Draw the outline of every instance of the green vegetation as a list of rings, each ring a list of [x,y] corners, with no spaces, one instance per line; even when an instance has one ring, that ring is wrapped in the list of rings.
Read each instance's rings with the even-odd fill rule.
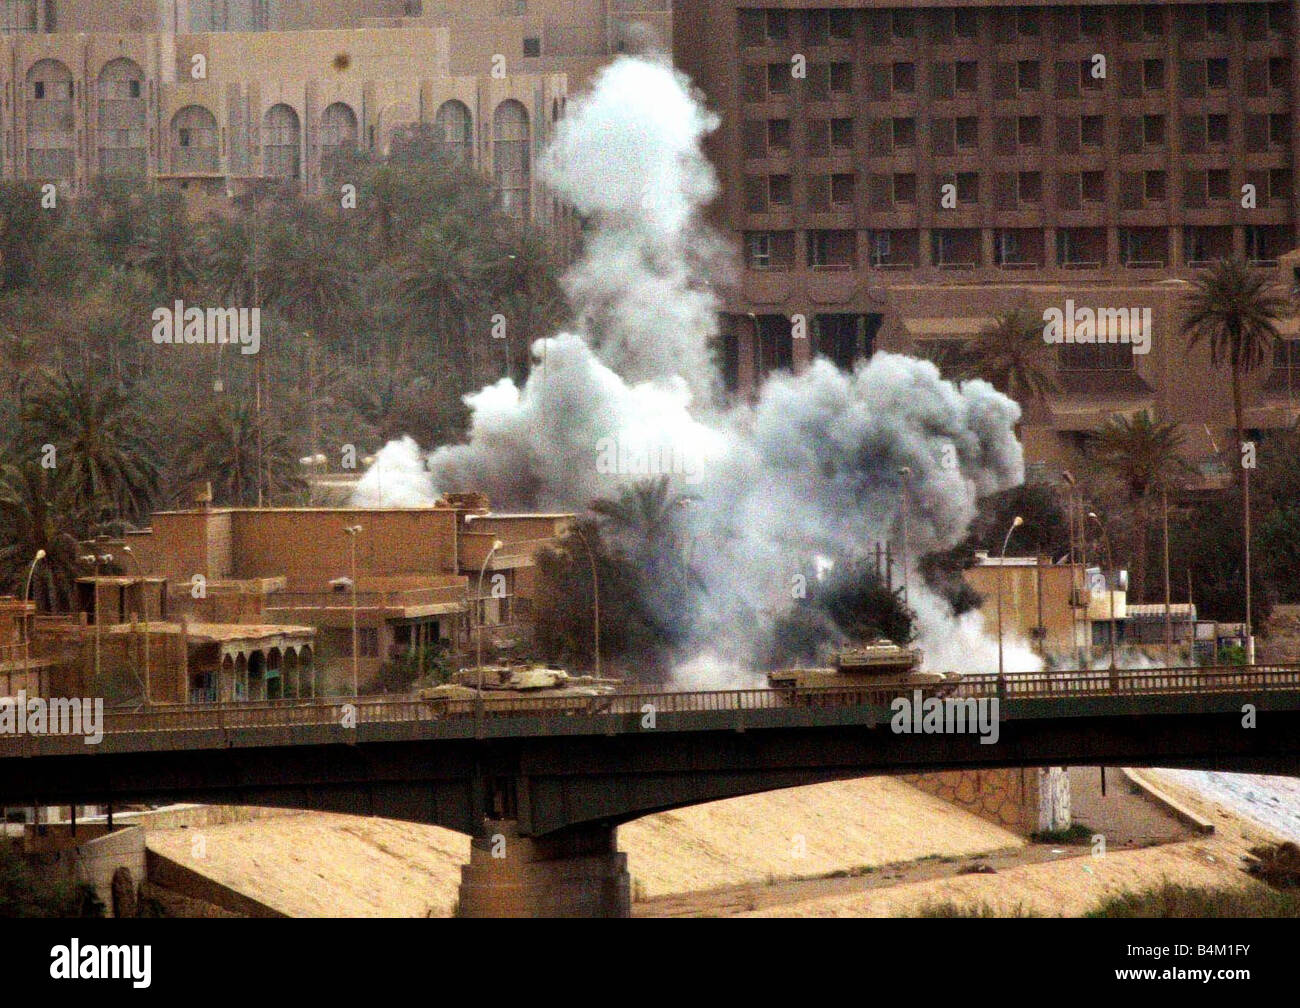
[[[507,374],[519,381],[528,374],[532,340],[553,330],[566,312],[559,284],[560,254],[534,228],[496,213],[489,182],[406,144],[387,163],[356,163],[348,175],[358,185],[357,209],[343,209],[335,199],[306,199],[292,187],[263,182],[207,218],[190,214],[182,197],[146,183],[102,182],[84,196],[42,211],[39,189],[26,183],[0,183],[0,594],[21,592],[31,558],[42,548],[50,559],[37,568],[32,591],[42,609],[65,609],[76,572],[76,541],[138,525],[157,508],[189,504],[193,485],[210,481],[216,505],[304,504],[304,456],[323,455],[330,470],[342,467],[344,445],[353,445],[358,461],[401,432],[429,447],[460,437],[468,415],[461,396]],[[261,307],[261,352],[243,355],[237,345],[176,346],[153,343],[154,311],[180,301],[188,307]],[[483,338],[496,311],[511,313],[502,339]]]
[[[35,871],[24,857],[15,851],[12,844],[0,841],[0,918],[21,917],[60,918],[104,916],[105,908],[98,899],[93,888],[84,883],[50,881]]]
[[[1158,886],[1137,892],[1124,893],[1105,900],[1084,916],[1095,918],[1300,918],[1300,896],[1279,892],[1257,884],[1245,889],[1223,887],[1198,887],[1166,882]]]
[[[1077,822],[1064,829],[1058,830],[1038,831],[1031,834],[1031,838],[1035,843],[1050,844],[1088,844],[1095,832],[1089,827]]]
[[[1041,916],[1025,908],[1022,904],[1018,904],[1007,912],[999,911],[986,902],[962,905],[951,900],[928,903],[919,908],[913,916],[920,918],[1028,918]]]

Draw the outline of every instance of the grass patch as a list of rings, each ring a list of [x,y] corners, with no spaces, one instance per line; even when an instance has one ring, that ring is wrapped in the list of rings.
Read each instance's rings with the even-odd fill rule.
[[[913,916],[920,918],[1029,918],[1041,916],[1019,904],[1005,912],[997,910],[986,902],[961,905],[952,900],[927,903],[921,906]]]
[[[1037,843],[1048,844],[1090,844],[1094,831],[1083,823],[1075,823],[1063,830],[1038,831],[1030,834],[1030,839]]]
[[[1090,918],[1292,918],[1300,917],[1300,896],[1259,886],[1244,889],[1189,886],[1165,881],[1162,885],[1140,891],[1123,893],[1103,901],[1084,915]]]

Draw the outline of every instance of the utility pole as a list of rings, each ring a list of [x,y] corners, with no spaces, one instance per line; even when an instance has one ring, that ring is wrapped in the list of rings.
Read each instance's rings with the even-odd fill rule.
[[[349,536],[350,556],[351,606],[352,664],[352,697],[359,697],[359,658],[357,609],[356,537],[362,530],[362,526],[358,525],[344,527],[344,532]]]
[[[1015,529],[1023,524],[1023,517],[1016,515],[1006,534],[1001,552],[998,571],[997,592],[998,659],[998,694],[1005,694],[1003,640],[1003,583],[1005,575],[1005,566],[1006,552],[1011,536]]]
[[[1162,501],[1163,547],[1163,562],[1165,609],[1166,665],[1170,666],[1173,653],[1173,633],[1172,629],[1169,542],[1168,507],[1167,488],[1162,485],[1161,491]]]

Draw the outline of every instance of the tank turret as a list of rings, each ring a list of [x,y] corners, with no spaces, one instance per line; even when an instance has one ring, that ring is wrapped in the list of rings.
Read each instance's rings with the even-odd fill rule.
[[[769,684],[774,688],[797,690],[824,687],[885,689],[922,688],[952,688],[960,679],[960,673],[920,671],[923,655],[919,649],[898,644],[883,638],[869,644],[839,648],[831,654],[829,667],[787,669],[769,673]]]
[[[566,670],[539,665],[519,664],[503,664],[459,669],[453,673],[448,683],[418,689],[414,692],[418,699],[434,701],[437,713],[465,713],[473,709],[481,694],[483,700],[490,701],[494,710],[503,707],[502,702],[517,698],[522,706],[534,698],[574,698],[576,704],[587,705],[589,698],[605,696],[614,693],[621,680],[601,677],[569,674]]]

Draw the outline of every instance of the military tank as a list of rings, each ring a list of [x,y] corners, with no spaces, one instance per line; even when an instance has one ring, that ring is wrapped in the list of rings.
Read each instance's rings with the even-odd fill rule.
[[[897,644],[882,637],[871,644],[841,648],[832,653],[830,665],[825,667],[787,669],[768,673],[769,685],[788,694],[794,702],[812,702],[819,696],[829,698],[840,690],[859,690],[872,693],[904,693],[919,689],[928,694],[944,695],[951,692],[961,679],[960,673],[946,673],[920,670],[923,654],[920,649]]]
[[[597,712],[608,709],[609,703],[600,699],[613,695],[621,680],[569,674],[567,670],[526,663],[461,668],[453,673],[449,682],[415,690],[416,698],[430,703],[434,716],[452,716],[478,713],[482,699],[484,712],[507,713],[528,711]]]

